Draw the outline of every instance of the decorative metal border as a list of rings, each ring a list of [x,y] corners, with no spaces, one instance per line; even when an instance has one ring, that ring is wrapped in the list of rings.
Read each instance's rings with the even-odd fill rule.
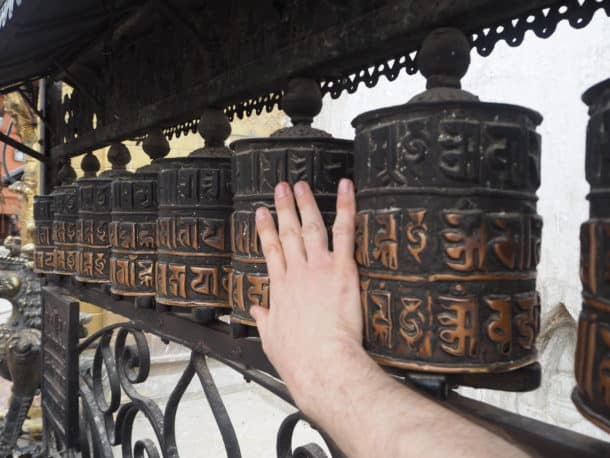
[[[553,34],[561,21],[566,20],[574,29],[581,29],[588,25],[597,11],[603,9],[610,18],[610,0],[567,0],[559,4],[544,8],[532,10],[524,14],[469,32],[471,45],[481,56],[486,57],[490,55],[498,42],[505,41],[510,47],[516,47],[522,44],[527,31],[532,31],[538,38],[548,38]],[[323,95],[329,94],[335,100],[345,92],[353,95],[362,84],[369,88],[376,86],[383,75],[388,81],[394,81],[403,71],[409,75],[417,74],[417,49],[412,49],[386,61],[378,62],[354,71],[349,75],[333,79],[327,79],[320,82]],[[230,105],[225,108],[225,112],[231,121],[236,115],[239,119],[249,116],[254,112],[258,115],[264,111],[271,112],[279,103],[281,91],[276,92]]]
[[[151,457],[176,458],[180,456],[177,444],[175,424],[178,407],[190,383],[196,375],[199,380],[221,435],[227,458],[241,458],[240,446],[234,428],[207,363],[207,354],[192,350],[190,360],[171,393],[163,411],[153,400],[142,395],[138,390],[138,385],[148,380],[151,365],[150,352],[145,332],[132,323],[119,323],[105,328],[86,339],[78,346],[81,357],[80,386],[79,393],[80,400],[79,449],[82,456],[112,457],[112,447],[120,447],[123,457]],[[292,436],[297,423],[306,419],[297,411],[285,419],[278,430],[276,446],[277,456],[283,458],[329,458],[321,447],[311,443],[292,450]],[[292,401],[283,385],[262,372],[246,368],[240,364],[218,358],[223,363],[287,401]],[[135,418],[139,412],[145,418],[153,430],[154,437],[137,438],[134,431]],[[322,434],[330,449],[333,457],[342,458],[342,454],[331,441]],[[87,365],[83,353],[94,348],[93,358]]]

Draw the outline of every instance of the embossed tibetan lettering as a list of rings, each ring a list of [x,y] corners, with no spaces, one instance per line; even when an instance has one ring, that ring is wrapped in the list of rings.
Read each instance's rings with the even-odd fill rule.
[[[164,307],[169,307],[177,311],[190,311],[195,308],[208,307],[221,311],[229,306],[227,270],[230,266],[230,216],[232,208],[231,177],[231,151],[223,145],[230,132],[230,126],[222,110],[210,109],[203,113],[199,127],[200,133],[205,139],[205,148],[193,151],[187,158],[181,158],[179,167],[174,163],[167,165],[159,174],[159,209],[156,223],[157,263],[156,302]]]
[[[517,106],[480,102],[476,96],[460,89],[460,80],[469,65],[469,46],[464,34],[454,29],[438,29],[424,42],[418,58],[420,68],[428,80],[428,90],[404,104],[359,115],[352,123],[356,130],[355,151],[355,174],[359,214],[356,221],[355,258],[360,270],[365,329],[364,346],[377,361],[397,369],[445,373],[491,373],[484,376],[470,376],[471,383],[492,379],[505,389],[524,389],[503,382],[501,373],[532,365],[528,370],[537,371],[535,341],[539,328],[539,301],[535,288],[536,270],[539,259],[542,222],[536,211],[536,191],[539,184],[540,139],[535,130],[541,119],[539,113]],[[529,389],[536,388],[534,380]]]
[[[127,194],[125,188],[113,186],[113,179],[122,180],[131,175],[125,168],[130,159],[130,154],[127,148],[121,143],[115,143],[110,146],[107,154],[112,168],[103,172],[95,178],[95,170],[99,168],[99,164],[93,155],[87,154],[82,163],[86,176],[77,182],[79,203],[78,230],[80,237],[78,241],[79,260],[80,264],[76,278],[80,281],[92,283],[112,283],[112,279],[117,275],[123,275],[122,265],[113,267],[115,271],[111,272],[113,263],[111,259],[112,241],[116,242],[125,249],[132,245],[132,234],[129,226],[117,226],[112,221],[112,211],[113,201],[130,201],[131,196]]]
[[[591,191],[588,197],[590,204],[590,219],[581,226],[581,260],[580,273],[583,289],[583,307],[579,318],[577,347],[575,361],[575,370],[577,385],[572,394],[572,398],[578,409],[583,415],[610,434],[610,164],[610,145],[608,133],[610,129],[610,79],[590,88],[582,98],[589,107],[590,118],[587,131],[586,168],[586,177],[591,186]]]
[[[336,189],[340,178],[352,175],[352,141],[334,139],[327,133],[311,127],[313,119],[321,109],[321,94],[317,83],[311,79],[298,78],[289,82],[287,90],[283,98],[282,107],[291,118],[293,126],[279,130],[267,138],[237,140],[231,145],[235,152],[233,159],[234,210],[231,220],[232,271],[230,301],[232,309],[231,320],[235,336],[246,336],[254,331],[243,326],[256,326],[248,311],[252,305],[268,307],[270,294],[266,266],[256,230],[255,211],[258,206],[266,206],[274,214],[273,188],[282,180],[294,184],[299,181],[308,181],[316,197],[326,224],[334,219]],[[368,220],[359,226],[359,262],[367,263],[375,257],[382,262],[395,263],[397,258],[392,252],[391,242],[396,249],[398,233],[398,222],[394,222],[394,226],[386,228],[391,234],[378,233],[375,239],[377,251],[368,254]]]

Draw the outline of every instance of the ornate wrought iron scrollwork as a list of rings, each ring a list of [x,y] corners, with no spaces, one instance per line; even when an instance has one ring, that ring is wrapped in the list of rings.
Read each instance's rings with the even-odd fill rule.
[[[295,428],[300,421],[305,420],[303,416],[300,412],[295,412],[284,419],[278,431],[276,446],[277,458],[328,458],[326,452],[318,445],[314,443],[309,443],[298,447],[292,450],[292,440]],[[343,454],[332,441],[321,432],[320,433],[330,451],[333,458],[341,458],[345,456]]]
[[[95,343],[95,352],[90,366],[80,374],[80,402],[81,406],[80,445],[82,456],[112,456],[112,446],[120,446],[123,457],[136,458],[145,456],[170,458],[179,456],[176,440],[175,427],[176,413],[181,400],[195,373],[200,380],[207,399],[220,430],[228,457],[237,458],[241,456],[238,442],[231,422],[207,365],[206,355],[194,352],[169,398],[164,411],[152,400],[143,396],[136,387],[147,380],[150,372],[150,353],[145,333],[130,324],[120,324],[106,328],[87,339],[78,347],[81,354]],[[134,422],[138,414],[142,414],[154,431],[154,438],[134,439]],[[129,402],[121,403],[121,392],[127,396]]]

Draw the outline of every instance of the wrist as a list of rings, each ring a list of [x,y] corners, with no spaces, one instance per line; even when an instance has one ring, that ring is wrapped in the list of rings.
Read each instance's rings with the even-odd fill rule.
[[[307,361],[297,373],[293,373],[285,380],[292,395],[299,409],[307,416],[316,422],[321,420],[314,417],[321,410],[320,406],[334,405],[338,397],[346,396],[345,390],[351,390],[362,383],[362,378],[375,371],[381,371],[365,352],[360,342],[350,338],[341,338],[333,337],[317,347],[324,349],[311,361]]]

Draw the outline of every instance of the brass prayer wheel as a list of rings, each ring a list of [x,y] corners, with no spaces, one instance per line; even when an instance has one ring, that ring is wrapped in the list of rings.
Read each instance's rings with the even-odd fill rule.
[[[156,226],[158,207],[158,175],[164,162],[163,158],[169,153],[169,144],[160,130],[151,131],[143,143],[143,149],[152,159],[151,163],[138,169],[134,174],[117,178],[112,184],[112,220],[109,229],[111,247],[110,272],[111,292],[118,295],[129,296],[155,296]]]
[[[427,79],[427,90],[406,104],[363,113],[352,122],[356,130],[354,167],[358,209],[356,243],[356,258],[359,268],[365,327],[364,344],[371,356],[382,365],[405,370],[450,374],[472,374],[512,371],[536,362],[535,340],[539,329],[540,303],[535,287],[542,222],[536,211],[536,191],[540,183],[540,138],[535,129],[542,119],[538,113],[519,106],[480,102],[477,97],[461,89],[460,79],[466,72],[470,61],[468,40],[459,30],[446,28],[434,31],[426,39],[418,56],[419,69]]]
[[[69,163],[63,166],[58,175],[58,180],[62,183],[70,183],[56,187],[52,193],[53,197],[53,205],[54,211],[52,236],[54,244],[55,260],[55,273],[63,275],[75,275],[77,271],[78,250],[77,239],[78,199],[77,186],[72,184],[76,177],[76,173]]]
[[[78,198],[79,202],[78,235],[79,266],[76,280],[88,283],[108,283],[110,279],[110,260],[111,250],[109,228],[111,222],[112,180],[128,174],[125,167],[130,159],[130,154],[127,148],[121,143],[115,143],[110,146],[107,155],[108,159],[112,165],[111,169],[103,172],[96,177],[87,175],[78,181]],[[90,165],[83,158],[84,167]],[[97,159],[91,159],[92,164]]]
[[[159,175],[159,208],[157,227],[156,303],[177,311],[194,311],[200,309],[219,309],[228,308],[228,296],[227,285],[230,266],[230,231],[229,220],[232,209],[231,174],[231,152],[224,144],[230,133],[230,125],[223,111],[219,109],[207,109],[202,116],[199,125],[199,132],[205,141],[205,147],[194,151],[186,158],[180,158],[180,167],[164,168]]]
[[[39,195],[34,197],[33,210],[35,223],[34,240],[35,245],[34,256],[34,272],[46,274],[51,274],[55,272],[55,260],[54,247],[52,237],[53,215],[53,195]]]
[[[610,79],[590,88],[584,95],[583,100],[589,107],[590,118],[587,131],[586,166],[586,177],[591,186],[591,191],[588,197],[590,204],[590,219],[581,226],[580,240],[581,244],[581,275],[583,303],[578,326],[578,336],[575,363],[575,372],[577,385],[572,394],[572,398],[579,411],[592,422],[610,433]]]
[[[334,220],[337,186],[341,177],[351,177],[353,144],[351,140],[336,139],[326,132],[311,127],[314,117],[321,111],[322,103],[320,88],[314,80],[297,78],[290,81],[282,101],[282,108],[291,118],[293,126],[279,130],[267,138],[237,140],[231,145],[235,152],[233,162],[234,204],[235,210],[232,216],[232,272],[230,286],[230,298],[232,310],[231,320],[236,335],[248,334],[247,329],[236,333],[237,324],[256,326],[248,311],[252,305],[269,307],[269,279],[255,224],[255,209],[260,206],[266,206],[274,214],[274,188],[279,182],[286,181],[293,184],[299,181],[307,181],[312,188],[326,225],[330,227]]]

